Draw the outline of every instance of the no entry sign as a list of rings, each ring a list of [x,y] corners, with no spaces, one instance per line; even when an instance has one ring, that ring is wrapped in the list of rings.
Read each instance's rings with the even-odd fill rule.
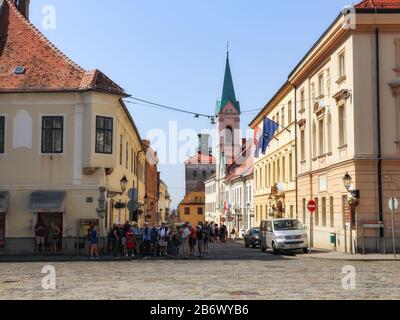
[[[392,211],[396,211],[398,209],[399,205],[399,203],[397,199],[393,197],[394,198],[389,199],[388,206],[389,204],[389,209]]]
[[[307,209],[312,213],[314,213],[316,211],[317,207],[317,205],[315,201],[314,200],[310,200],[307,205]]]

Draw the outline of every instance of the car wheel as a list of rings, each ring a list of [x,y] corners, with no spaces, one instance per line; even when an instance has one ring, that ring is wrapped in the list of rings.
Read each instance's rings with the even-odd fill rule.
[[[272,246],[273,254],[276,255],[280,254],[279,253],[279,251],[276,247],[275,243],[273,241]]]
[[[305,254],[309,253],[309,249],[307,248],[303,248],[303,253]]]

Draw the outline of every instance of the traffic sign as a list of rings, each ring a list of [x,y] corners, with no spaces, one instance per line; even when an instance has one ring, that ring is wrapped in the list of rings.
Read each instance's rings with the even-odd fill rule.
[[[314,200],[310,200],[307,205],[307,209],[312,213],[314,213],[316,211],[317,207],[317,205],[315,201]]]
[[[221,221],[224,223],[228,220],[224,217],[220,219],[222,220]]]
[[[389,198],[388,206],[389,204],[389,209],[392,211],[396,211],[398,209],[399,205],[399,203],[397,199],[393,197],[390,200]]]

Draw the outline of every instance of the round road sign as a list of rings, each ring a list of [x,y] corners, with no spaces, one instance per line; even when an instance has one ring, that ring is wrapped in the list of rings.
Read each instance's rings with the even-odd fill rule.
[[[397,199],[393,197],[390,199],[389,200],[389,204],[388,202],[389,208],[390,210],[395,211],[398,209],[399,205],[399,203]]]
[[[316,211],[317,207],[317,205],[315,201],[314,200],[310,200],[307,205],[307,209],[312,213]]]

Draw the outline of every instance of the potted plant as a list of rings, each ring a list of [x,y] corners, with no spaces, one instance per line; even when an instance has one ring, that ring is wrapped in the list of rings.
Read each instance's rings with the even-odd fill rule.
[[[359,202],[359,199],[355,198],[351,198],[348,200],[348,204],[350,207],[354,207],[358,206]]]

